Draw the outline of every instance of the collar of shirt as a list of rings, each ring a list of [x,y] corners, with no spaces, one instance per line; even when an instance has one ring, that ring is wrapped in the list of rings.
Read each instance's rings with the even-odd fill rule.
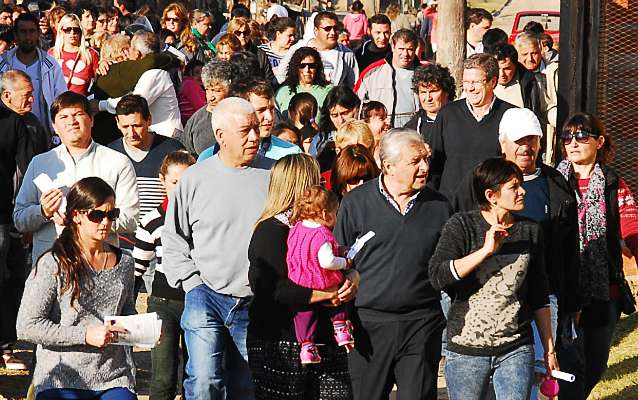
[[[381,174],[378,179],[378,186],[380,192],[384,197],[397,211],[403,215],[406,215],[411,209],[414,205],[415,201],[417,197],[420,193],[418,190],[409,200],[405,208],[405,212],[401,212],[400,206],[398,204],[387,191],[384,184],[383,179],[383,174]]]
[[[490,104],[490,106],[487,112],[487,113],[482,116],[478,116],[474,111],[471,105],[467,99],[467,96],[465,99],[466,104],[470,112],[477,121],[479,122],[487,115],[491,112],[495,103],[496,96],[494,95],[493,94],[493,98]]]
[[[62,153],[67,156],[72,160],[74,164],[76,164],[82,159],[92,153],[97,145],[95,141],[91,141],[90,145],[87,148],[82,154],[76,155],[75,156],[70,153],[68,149],[64,144],[62,147]]]
[[[537,178],[541,175],[541,169],[539,168],[537,168],[534,173],[527,175],[523,175],[524,181],[531,181]]]

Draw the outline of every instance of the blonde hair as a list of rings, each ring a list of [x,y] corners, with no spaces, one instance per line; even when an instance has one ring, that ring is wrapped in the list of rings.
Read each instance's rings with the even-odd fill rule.
[[[352,119],[343,124],[336,132],[335,141],[335,145],[337,148],[342,149],[349,145],[360,144],[367,148],[368,150],[373,151],[375,142],[374,137],[368,125],[364,121]]]
[[[95,32],[91,37],[89,41],[90,46],[100,52],[100,59],[103,59],[101,50],[104,43],[108,38],[110,36],[107,31],[102,31],[100,32]]]
[[[244,18],[240,17],[231,20],[228,25],[227,32],[234,35],[235,32],[243,28],[247,28],[249,30],[248,37],[251,37],[252,30],[249,21]]]
[[[290,218],[290,223],[293,224],[305,219],[314,220],[323,218],[324,212],[329,212],[338,209],[339,203],[338,198],[334,192],[329,191],[320,185],[314,185],[305,189],[302,196],[295,201],[293,212]]]
[[[101,60],[119,62],[123,60],[122,57],[126,58],[124,53],[123,55],[123,49],[130,46],[130,39],[127,35],[123,34],[115,34],[113,35],[109,35],[103,42],[101,48],[100,56]]]
[[[62,58],[62,52],[64,44],[64,40],[63,27],[70,22],[77,22],[79,28],[81,29],[81,19],[75,14],[65,14],[60,20],[57,26],[56,38],[53,50],[53,56],[58,60]],[[79,51],[79,59],[83,61],[86,65],[90,65],[92,61],[91,53],[87,45],[84,33],[81,30],[80,36]]]
[[[177,35],[181,44],[189,51],[193,54],[196,50],[196,45],[194,36],[191,30],[191,25],[188,12],[183,4],[176,2],[165,7],[161,18],[161,24],[162,28],[166,28],[166,19],[169,12],[174,12],[181,21],[182,25],[182,29]]]
[[[237,37],[233,34],[231,33],[227,33],[223,35],[222,35],[218,42],[217,43],[217,47],[224,46],[229,46],[232,51],[236,52],[241,50],[241,43]]]
[[[400,12],[400,8],[398,4],[396,3],[391,3],[386,9],[386,14],[391,21],[395,20],[399,14]]]
[[[302,197],[305,190],[310,187],[320,184],[320,171],[318,162],[312,156],[305,154],[293,154],[284,157],[277,161],[273,166],[271,171],[268,195],[264,210],[257,221],[256,225],[276,215],[292,209],[296,201]]]

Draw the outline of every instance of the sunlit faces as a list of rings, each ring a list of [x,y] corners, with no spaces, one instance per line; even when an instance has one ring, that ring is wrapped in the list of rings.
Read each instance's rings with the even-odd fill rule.
[[[167,169],[166,175],[159,174],[159,178],[167,193],[167,195],[171,194],[174,190],[177,184],[183,173],[189,166],[184,164],[170,164]]]
[[[95,29],[96,32],[102,32],[107,31],[107,27],[109,18],[106,14],[99,14],[96,20]]]
[[[449,102],[449,96],[440,86],[434,83],[425,83],[423,84],[419,84],[418,89],[418,96],[421,106],[426,112],[429,117],[435,117],[443,106]]]
[[[222,100],[228,96],[229,91],[228,86],[224,84],[218,83],[217,84],[213,83],[205,88],[205,91],[208,109],[211,110]]]
[[[259,131],[260,127],[259,121],[256,114],[236,113],[229,117],[230,120],[222,124],[222,127],[217,128],[216,136],[224,153],[224,156],[243,165],[250,165],[255,158],[259,149],[260,139]]]
[[[71,21],[66,24],[60,28],[63,34],[63,39],[65,43],[73,46],[77,46],[80,44],[80,40],[82,33],[81,27],[77,21]]]
[[[314,29],[316,42],[322,47],[321,50],[326,49],[333,49],[336,47],[338,39],[337,25],[337,21],[329,18],[324,18],[319,22],[319,26]]]
[[[294,44],[295,38],[295,29],[291,27],[286,29],[282,32],[276,32],[275,37],[276,46],[281,49],[288,50]]]
[[[492,22],[487,19],[482,19],[480,23],[476,24],[477,23],[470,23],[469,27],[467,31],[467,38],[470,43],[477,43],[481,41],[484,35],[492,26]]]
[[[542,59],[542,53],[539,44],[531,42],[529,43],[522,43],[516,47],[518,54],[518,60],[524,67],[530,71],[536,71],[540,67]]]
[[[512,81],[515,76],[517,71],[516,66],[508,57],[503,60],[498,60],[499,72],[498,84],[502,85],[506,85]]]
[[[2,11],[4,12],[0,12],[0,24],[8,25],[12,25],[13,23],[13,14],[7,11]]]
[[[92,118],[84,109],[81,105],[72,105],[72,106],[64,108],[58,112],[53,121],[53,126],[55,131],[58,135],[65,146],[75,148],[87,148],[91,141],[91,129],[93,122]]]
[[[210,16],[206,16],[195,22],[193,26],[203,37],[207,37],[210,32],[212,29],[213,24],[212,19]]]
[[[481,107],[490,104],[493,98],[493,94],[497,79],[495,78],[488,80],[485,71],[479,68],[473,68],[471,69],[464,69],[463,74],[463,79],[462,83],[464,92],[469,103],[474,107]]]
[[[338,104],[329,110],[329,114],[331,121],[335,127],[335,129],[339,129],[345,122],[351,119],[355,118],[357,108],[349,109]]]
[[[395,44],[392,45],[392,61],[393,65],[402,68],[408,68],[412,66],[416,52],[416,44],[411,42],[406,42],[402,40],[398,40]]]
[[[120,31],[119,15],[116,14],[108,18],[106,29],[108,33],[113,34],[119,33]]]
[[[595,162],[598,150],[602,148],[605,142],[604,136],[600,136],[596,137],[589,137],[585,143],[583,143],[584,139],[580,141],[573,138],[567,143],[563,141],[567,159],[571,162],[575,164],[589,165]]]
[[[512,141],[506,138],[500,141],[501,145],[501,149],[506,159],[513,162],[526,174],[532,174],[536,169],[536,162],[540,148],[540,137],[536,135],[528,135],[516,141]]]
[[[90,210],[75,210],[72,217],[78,231],[78,236],[89,240],[102,241],[106,240],[112,228],[113,221],[105,215],[99,222],[95,222],[89,219],[89,212],[94,211],[99,211],[103,216],[105,213],[112,215],[115,209],[115,200],[112,196],[103,204]]]
[[[369,30],[373,42],[377,48],[383,49],[387,47],[389,43],[391,34],[391,26],[384,24],[378,24],[372,23]]]
[[[217,59],[219,59],[223,61],[230,61],[231,56],[235,53],[234,52],[230,46],[226,45],[218,45],[217,50]]]
[[[299,69],[298,73],[299,83],[305,85],[312,85],[315,81],[317,69],[317,60],[312,56],[306,56],[299,65]]]
[[[407,191],[415,191],[420,190],[425,186],[429,171],[429,161],[430,153],[424,144],[417,145],[415,144],[402,149],[400,160],[395,163],[391,163],[387,161],[383,162],[384,172],[396,185]]]
[[[256,115],[259,122],[259,132],[261,138],[269,137],[274,123],[275,115],[275,106],[274,99],[263,97],[250,92],[248,100],[255,109]]]
[[[152,136],[149,130],[151,123],[151,118],[147,119],[144,118],[140,112],[124,115],[117,115],[116,118],[118,128],[122,133],[125,141],[128,146],[143,150],[147,150],[150,146],[152,142]]]
[[[389,119],[386,112],[375,112],[367,118],[366,122],[372,133],[375,140],[375,143],[379,143],[382,136],[389,130],[390,126]]]
[[[164,22],[166,29],[174,33],[180,33],[183,28],[183,23],[182,18],[179,17],[175,11],[169,11],[164,19]]]
[[[2,94],[2,100],[8,108],[20,115],[23,115],[32,111],[32,107],[34,99],[33,94],[33,86],[29,81],[22,79],[17,79],[12,83],[13,88],[11,89],[7,88]]]
[[[485,194],[487,199],[495,206],[505,210],[514,212],[523,210],[524,206],[524,201],[525,191],[521,185],[522,184],[517,177],[512,177],[510,180],[500,186],[499,190],[492,190],[488,189]]]
[[[89,35],[93,34],[96,29],[96,20],[93,15],[90,11],[84,11],[81,16],[81,24],[82,28],[87,35]]]

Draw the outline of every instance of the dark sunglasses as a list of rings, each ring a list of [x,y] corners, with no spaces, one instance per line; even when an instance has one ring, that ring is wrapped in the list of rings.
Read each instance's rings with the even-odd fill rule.
[[[578,143],[582,143],[584,144],[588,143],[590,138],[598,138],[599,135],[586,131],[579,130],[575,132],[565,131],[561,132],[560,138],[565,145],[571,143],[574,137]]]
[[[325,31],[325,32],[336,31],[337,28],[336,25],[330,25],[332,26],[327,26],[321,27],[319,28]]]
[[[315,69],[317,68],[317,64],[315,63],[300,63],[299,65],[299,69],[305,69],[307,67],[311,69]]]
[[[235,35],[238,36],[245,36],[249,35],[250,31],[235,31]]]
[[[169,22],[174,22],[176,23],[181,21],[181,18],[176,18],[178,17],[172,18],[166,17],[165,20],[166,22],[171,21]]]
[[[78,34],[78,35],[82,33],[82,31],[80,27],[65,27],[67,28],[62,28],[62,31],[67,34],[74,33]]]
[[[118,218],[120,214],[120,208],[115,208],[109,211],[97,210],[83,210],[79,212],[85,214],[90,221],[94,223],[98,223],[102,222],[106,218],[112,222]]]

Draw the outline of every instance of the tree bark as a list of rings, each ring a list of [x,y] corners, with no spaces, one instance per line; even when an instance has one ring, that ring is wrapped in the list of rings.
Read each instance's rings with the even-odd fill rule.
[[[437,27],[438,47],[436,55],[436,61],[441,65],[449,68],[451,75],[455,78],[457,91],[457,95],[460,95],[463,69],[463,62],[466,56],[466,34],[464,21],[464,17],[466,6],[466,0],[446,0],[438,2],[438,18]]]

